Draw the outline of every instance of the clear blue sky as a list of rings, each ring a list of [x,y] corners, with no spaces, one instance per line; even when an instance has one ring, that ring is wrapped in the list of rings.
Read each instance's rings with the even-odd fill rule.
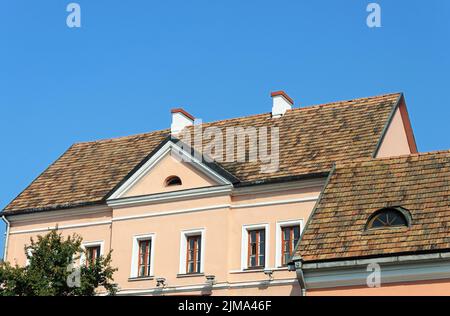
[[[0,0],[0,107],[1,156],[0,207],[2,208],[74,142],[128,135],[169,127],[171,108],[180,106],[206,121],[271,111],[269,92],[280,89],[287,91],[300,106],[337,100],[401,91],[405,93],[414,131],[420,151],[450,148],[450,80],[450,0],[413,1],[409,0],[377,1],[382,6],[382,28],[371,29],[366,26],[366,5],[372,1],[354,0],[304,1],[222,0],[158,1],[80,0],[82,25],[81,29],[69,29],[66,25],[66,5],[72,1],[56,0],[27,1],[23,0]]]

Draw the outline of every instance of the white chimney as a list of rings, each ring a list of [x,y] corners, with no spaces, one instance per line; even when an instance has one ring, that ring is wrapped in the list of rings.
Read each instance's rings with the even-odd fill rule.
[[[180,108],[176,108],[171,110],[172,115],[171,132],[172,135],[177,134],[182,131],[185,127],[193,125],[194,123],[195,118],[190,114],[184,110]]]
[[[291,110],[294,103],[294,101],[283,91],[275,91],[277,92],[272,92],[271,95],[273,101],[272,112],[272,117],[277,118],[282,116],[285,114],[287,110]]]

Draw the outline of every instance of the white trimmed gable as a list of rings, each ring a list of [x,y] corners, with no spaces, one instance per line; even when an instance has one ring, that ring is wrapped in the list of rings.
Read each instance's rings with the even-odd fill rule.
[[[169,141],[111,195],[109,200],[121,198],[154,194],[185,190],[231,184],[229,181],[200,161],[191,156],[173,142]],[[181,185],[168,186],[165,180],[174,176],[181,178]],[[188,158],[183,160],[181,157]]]

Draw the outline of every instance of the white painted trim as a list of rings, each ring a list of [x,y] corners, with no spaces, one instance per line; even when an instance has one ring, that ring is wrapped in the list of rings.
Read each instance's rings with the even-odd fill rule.
[[[273,268],[269,267],[264,269],[240,270],[229,270],[228,273],[231,274],[235,274],[252,273],[264,273],[264,270],[281,271],[288,271],[288,269],[287,267]]]
[[[282,268],[282,255],[281,238],[282,228],[284,227],[297,225],[300,226],[300,237],[303,230],[303,219],[297,219],[299,220],[278,221],[277,220],[276,227],[276,249],[275,266],[278,268]]]
[[[112,194],[108,200],[112,200],[120,198],[132,187],[140,180],[163,158],[173,150],[176,154],[184,157],[190,164],[198,169],[220,184],[231,184],[229,181],[213,170],[207,166],[202,162],[195,157],[187,153],[180,147],[171,141],[169,141],[160,149],[141,167],[128,179]]]
[[[7,254],[9,241],[10,229],[10,223],[6,216],[2,216],[2,218],[6,225],[5,237],[4,250],[3,257],[3,261],[7,262]]]
[[[140,205],[183,200],[208,196],[214,196],[226,194],[231,194],[232,190],[232,185],[225,185],[207,187],[190,189],[187,190],[175,191],[146,195],[129,197],[112,200],[107,201],[108,205],[116,208],[119,207],[126,207]]]
[[[64,229],[68,229],[84,227],[102,225],[111,224],[113,220],[103,220],[105,221],[100,221],[83,223],[66,225],[56,226],[51,226],[33,229],[21,230],[14,231],[10,232],[10,235],[17,234],[28,233],[32,233],[53,230],[57,228],[59,230]]]
[[[244,225],[242,226],[241,245],[241,270],[243,271],[248,268],[248,232],[254,230],[261,229],[265,229],[265,269],[269,267],[270,246],[270,233],[269,229],[270,227],[268,223],[264,223],[262,224],[258,224]]]
[[[180,236],[180,245],[179,270],[179,274],[187,274],[186,267],[187,244],[187,237],[200,234],[201,235],[200,264],[200,273],[204,273],[205,255],[205,244],[206,228],[202,228],[198,229],[194,229],[186,230],[181,231]]]
[[[423,262],[408,262],[404,263],[400,261],[385,263],[377,262],[377,259],[372,259],[369,261],[380,265],[381,281],[381,287],[386,284],[419,281],[446,279],[450,279],[450,259],[433,259]],[[307,289],[334,288],[346,286],[365,286],[367,278],[373,271],[371,270],[367,271],[368,259],[366,264],[357,266],[334,268],[310,269],[303,269],[304,276],[306,281]]]
[[[147,240],[151,240],[150,259],[150,274],[148,277],[154,276],[154,251],[155,247],[156,233],[151,233],[147,234],[142,234],[133,236],[132,243],[131,269],[130,270],[130,278],[138,278],[138,265],[139,245],[139,241]]]
[[[288,204],[294,203],[305,202],[317,201],[318,197],[319,196],[312,196],[314,197],[309,197],[293,199],[283,200],[264,202],[253,203],[245,204],[241,204],[231,205],[230,207],[235,209],[240,208],[258,207],[265,206]]]
[[[153,217],[166,216],[179,214],[184,213],[200,212],[205,211],[229,208],[230,204],[223,204],[221,205],[215,205],[207,207],[194,208],[188,209],[177,210],[161,212],[155,212],[136,215],[124,216],[116,217],[111,220],[114,221],[112,222],[129,220],[146,218]]]
[[[75,216],[92,215],[92,214],[101,213],[108,211],[112,211],[112,209],[106,205],[102,205],[100,206],[89,206],[81,207],[70,209],[62,209],[45,211],[29,213],[25,214],[11,214],[7,215],[10,222],[20,224],[28,222],[33,222],[41,220],[51,220],[62,219]]]
[[[310,197],[308,198],[304,198],[285,200],[265,202],[254,203],[234,205],[228,204],[214,205],[206,207],[176,210],[161,212],[155,212],[142,214],[138,215],[122,216],[115,217],[110,220],[99,221],[75,224],[55,226],[51,226],[24,230],[10,231],[8,235],[40,232],[53,230],[57,228],[59,230],[93,226],[111,224],[112,222],[119,221],[130,220],[154,217],[187,213],[198,212],[228,208],[237,209],[253,207],[258,207],[296,203],[306,202],[318,199],[314,197]]]
[[[100,246],[100,256],[103,256],[104,252],[104,241],[102,240],[98,240],[100,241],[83,242],[81,245],[81,247],[84,251],[87,247],[91,247]],[[86,261],[86,257],[85,253],[81,253],[80,260],[80,265],[84,265]]]
[[[187,286],[180,286],[170,287],[162,289],[158,288],[144,289],[124,289],[119,291],[116,295],[138,295],[155,294],[168,293],[185,292],[207,290],[231,289],[242,288],[258,288],[262,286],[266,286],[269,287],[273,286],[294,285],[297,283],[297,279],[293,278],[294,279],[288,279],[274,280],[270,281],[266,280],[243,282],[234,282],[236,283],[224,282],[218,283],[212,286],[206,284],[202,284]]]

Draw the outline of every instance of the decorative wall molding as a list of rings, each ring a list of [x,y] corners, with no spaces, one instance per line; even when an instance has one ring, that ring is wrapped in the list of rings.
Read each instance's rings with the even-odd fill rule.
[[[302,268],[306,283],[307,289],[318,289],[333,288],[349,286],[367,286],[367,277],[374,271],[366,269],[370,263],[376,263],[380,265],[381,281],[381,287],[385,284],[444,279],[450,279],[450,254],[438,254],[411,256],[407,256],[346,261],[339,264],[328,263],[328,266],[323,265],[319,267],[317,264],[305,264]]]
[[[234,283],[224,282],[218,283],[212,286],[207,284],[201,284],[189,286],[181,286],[167,287],[163,289],[159,288],[141,289],[123,289],[118,291],[117,295],[121,296],[132,295],[157,295],[182,292],[209,291],[228,289],[252,288],[256,288],[265,286],[270,287],[275,286],[294,285],[298,282],[295,278],[293,279],[286,279],[274,280],[270,281],[268,280],[245,282],[238,282]]]
[[[229,195],[232,191],[232,185],[222,185],[218,186],[215,186],[175,191],[139,196],[122,198],[109,200],[107,202],[108,205],[115,208],[124,207],[128,207],[132,206],[153,204],[157,203],[170,202],[191,199],[197,198],[210,197],[222,195]]]

